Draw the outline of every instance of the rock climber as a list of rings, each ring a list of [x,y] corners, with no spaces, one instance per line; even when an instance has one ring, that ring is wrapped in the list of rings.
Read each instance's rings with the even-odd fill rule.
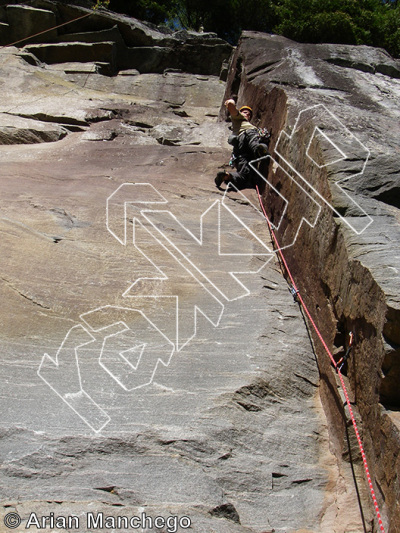
[[[249,106],[245,105],[238,109],[234,100],[232,98],[225,101],[225,105],[231,117],[232,125],[232,133],[227,140],[233,147],[233,159],[236,170],[229,172],[225,170],[218,173],[215,179],[215,183],[218,188],[224,183],[232,183],[238,190],[255,186],[255,171],[250,167],[249,162],[264,156],[268,154],[268,146],[261,142],[259,131],[251,122],[253,112]]]

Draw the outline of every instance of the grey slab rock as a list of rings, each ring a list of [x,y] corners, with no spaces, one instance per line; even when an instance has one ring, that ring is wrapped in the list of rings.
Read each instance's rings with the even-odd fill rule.
[[[73,61],[97,61],[109,64],[109,72],[103,72],[111,76],[121,69],[136,69],[143,73],[161,73],[167,68],[180,68],[192,73],[211,75],[219,75],[224,62],[228,60],[233,47],[213,33],[200,33],[183,30],[174,32],[166,27],[160,27],[102,9],[93,10],[86,7],[43,0],[35,0],[30,7],[22,6],[16,8],[18,13],[25,9],[32,19],[30,29],[25,31],[30,35],[42,31],[44,22],[36,25],[32,13],[49,13],[54,20],[73,21],[69,24],[37,37],[33,42],[41,44],[27,51],[37,56],[39,60],[50,64]],[[113,43],[111,49],[107,48],[106,43]],[[10,6],[10,14],[15,6]]]
[[[57,34],[57,30],[53,29],[57,24],[56,16],[53,11],[49,10],[35,8],[31,6],[23,5],[7,5],[6,12],[7,22],[9,26],[8,33],[9,43],[23,40],[23,44],[27,44],[27,42],[43,42],[43,38],[54,38]],[[32,36],[46,31],[45,36],[41,35],[33,37]]]
[[[75,61],[83,63],[88,62],[93,62],[97,61],[109,63],[115,71],[116,54],[117,54],[115,43],[111,41],[90,43],[85,43],[75,42],[48,44],[27,45],[24,50],[38,58],[41,62],[49,64],[71,62]]]
[[[118,45],[123,46],[125,44],[122,37],[117,25],[111,27],[113,28],[102,30],[89,32],[69,33],[65,33],[60,35],[56,37],[53,41],[64,42],[85,42],[89,43],[100,42],[107,42],[112,41],[118,43]]]
[[[87,531],[85,516],[91,511],[114,516],[190,516],[193,531],[227,533],[295,531],[346,532],[360,530],[360,519],[349,467],[338,469],[336,458],[329,452],[329,434],[318,396],[319,374],[303,320],[277,265],[254,191],[224,194],[214,187],[214,174],[229,158],[226,125],[216,121],[225,86],[216,78],[173,72],[110,77],[70,71],[70,66],[49,69],[26,64],[13,49],[2,53],[2,75],[10,78],[4,111],[33,116],[47,127],[46,117],[85,122],[86,132],[71,132],[59,142],[0,147],[1,181],[1,337],[2,397],[0,447],[2,516],[15,510],[21,514],[23,531],[30,513],[81,516],[79,531]],[[141,341],[154,334],[162,361],[144,368],[145,381],[136,381],[148,356]],[[179,145],[160,144],[154,135],[160,125],[173,127],[183,133]],[[203,247],[199,246],[200,220],[204,220]],[[61,376],[52,361],[59,355]],[[121,372],[123,362],[130,364],[130,373]],[[197,145],[185,144],[191,135]],[[7,114],[13,120],[30,120]],[[152,213],[141,213],[144,204]]]
[[[64,63],[42,67],[35,71],[21,59],[20,55],[11,49],[7,49],[3,64],[15,74],[9,84],[11,91],[4,91],[3,112],[3,121],[5,126],[15,129],[3,129],[3,142],[36,142],[43,138],[34,133],[28,135],[26,131],[30,126],[34,127],[36,123],[22,121],[22,119],[38,120],[37,129],[59,131],[65,135],[66,131],[85,129],[95,123],[109,121],[125,111],[101,108],[99,97],[103,98],[104,92],[118,94],[125,100],[125,107],[133,105],[132,91],[138,101],[158,102],[153,111],[146,110],[146,119],[123,120],[113,134],[111,125],[96,126],[97,132],[87,132],[88,138],[95,140],[103,140],[112,138],[120,133],[135,135],[141,144],[154,144],[161,143],[197,145],[201,143],[211,145],[216,141],[222,146],[226,142],[221,135],[223,125],[216,126],[217,136],[204,124],[199,125],[207,113],[210,114],[209,103],[218,104],[223,85],[217,78],[202,76],[193,76],[180,72],[168,71],[162,76],[151,74],[140,75],[137,71],[125,71],[113,78],[99,74],[96,63]],[[40,99],[34,100],[28,95],[16,95],[14,88],[24,83],[33,91],[40,92]],[[83,100],[76,97],[76,85],[90,92],[90,99]],[[161,105],[174,113],[165,120],[156,109]],[[48,82],[45,88],[41,85],[40,78],[45,78]],[[18,136],[18,129],[23,127],[25,131]],[[176,138],[174,131],[180,133]],[[55,124],[61,125],[61,130]]]
[[[4,113],[0,113],[0,144],[4,145],[13,144],[31,144],[45,142],[54,142],[59,140],[67,135],[67,130],[59,124],[45,123],[27,118],[18,117],[10,115]]]

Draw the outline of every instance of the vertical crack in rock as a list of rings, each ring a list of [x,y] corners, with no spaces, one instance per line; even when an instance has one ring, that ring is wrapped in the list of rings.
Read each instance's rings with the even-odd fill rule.
[[[355,341],[343,372],[363,439],[380,505],[391,531],[400,530],[398,383],[400,332],[397,160],[398,98],[397,65],[381,51],[370,48],[298,44],[281,37],[245,32],[232,58],[225,88],[216,76],[233,48],[211,35],[163,30],[117,15],[95,13],[91,22],[82,19],[69,34],[52,35],[50,43],[31,43],[19,53],[14,48],[0,53],[4,98],[14,105],[0,112],[0,144],[21,144],[17,147],[0,147],[2,227],[2,369],[4,406],[0,434],[2,500],[25,517],[29,512],[86,515],[89,505],[111,516],[190,516],[193,530],[238,533],[268,531],[373,531],[375,524],[357,445],[336,373],[313,333],[314,355],[298,308],[272,260],[256,275],[243,274],[250,294],[235,300],[216,298],[171,255],[173,242],[188,252],[182,260],[198,258],[200,220],[205,224],[204,267],[221,276],[222,292],[235,284],[222,255],[215,258],[216,228],[213,207],[223,199],[212,183],[217,168],[229,160],[226,123],[215,121],[217,107],[231,94],[254,108],[254,123],[271,131],[272,164],[263,160],[259,169],[269,183],[262,190],[264,206],[277,231],[289,265],[323,335],[338,361],[347,351],[350,332]],[[222,200],[245,223],[238,228],[229,218],[226,244],[254,249],[261,223],[249,205],[258,201],[253,190],[241,195],[233,193]],[[55,16],[68,20],[82,14],[82,8],[58,2],[34,0],[31,6],[13,6],[7,31],[28,31],[16,22],[22,13],[25,22],[38,19],[48,28]],[[143,200],[131,186],[146,185],[169,203],[160,207],[161,222],[142,214]],[[168,352],[146,360],[144,334],[150,332]],[[136,388],[139,364],[150,360],[146,381]],[[264,258],[245,258],[239,272],[252,271]],[[323,106],[327,113],[322,124],[304,110]],[[171,348],[183,330],[189,342],[180,351]],[[332,137],[341,123],[348,128],[344,141]],[[74,240],[58,236],[59,227],[74,232]],[[51,302],[55,312],[50,319],[42,301]],[[56,145],[22,145],[60,139]],[[179,330],[173,320],[177,316],[187,320]],[[361,231],[363,222],[373,217],[371,228]],[[126,231],[126,243],[115,238]]]
[[[347,200],[340,199],[334,185],[337,180],[354,176],[358,157],[346,157],[346,163],[354,168],[337,169],[323,165],[328,153],[321,152],[320,168],[313,167],[303,155],[313,128],[320,125],[317,121],[309,125],[299,123],[297,138],[288,139],[285,150],[281,144],[278,149],[311,186],[324,194],[337,213],[329,209],[329,204],[322,205],[322,211],[314,228],[303,226],[297,236],[300,219],[309,214],[312,206],[308,197],[296,191],[295,183],[271,166],[263,171],[268,180],[288,202],[288,209],[277,230],[280,245],[285,247],[285,257],[319,328],[338,361],[347,352],[350,332],[354,334],[354,344],[343,368],[354,397],[354,407],[360,425],[362,420],[364,443],[379,500],[391,532],[400,528],[399,491],[396,481],[400,471],[398,453],[400,445],[398,412],[399,402],[399,368],[400,322],[397,275],[400,267],[398,216],[393,209],[369,200],[368,197],[398,208],[397,189],[398,159],[393,154],[394,138],[387,130],[393,120],[386,108],[397,88],[385,79],[387,99],[380,108],[372,92],[367,96],[368,86],[375,83],[375,63],[383,59],[382,52],[365,47],[359,55],[356,49],[337,45],[320,45],[317,57],[326,58],[333,67],[329,70],[310,58],[312,46],[293,43],[281,37],[272,37],[245,32],[232,60],[225,98],[236,93],[240,104],[247,103],[260,112],[256,114],[260,126],[272,127],[271,151],[281,165],[285,165],[274,150],[281,129],[292,135],[296,118],[307,108],[323,104],[335,113],[371,149],[372,157],[363,171],[344,184],[349,193],[374,219],[370,227],[358,236],[350,231],[345,223],[366,215]],[[336,452],[340,460],[347,427],[338,388],[329,360],[318,339],[314,338],[321,378],[321,395],[329,422],[332,441],[339,443]],[[296,48],[296,56],[314,69],[327,88],[342,91],[347,98],[339,103],[319,95],[317,99],[310,90],[305,97],[304,90],[312,85],[305,77],[300,84],[301,68],[294,72],[278,61],[285,59],[285,45]],[[272,222],[281,220],[282,212],[276,193],[266,186],[263,192],[263,203]],[[359,109],[365,110],[368,104],[370,111],[368,122],[374,130],[374,143],[366,134],[365,125],[359,114]],[[371,507],[371,501],[365,486],[360,492],[364,508]],[[362,74],[353,73],[351,78],[335,66],[361,70]],[[358,456],[357,443],[352,436],[353,460]],[[364,478],[360,465],[356,466],[358,483]],[[329,57],[332,49],[338,54],[347,54],[347,58]],[[380,150],[388,155],[376,158]],[[277,81],[284,89],[273,88]],[[335,140],[335,130],[327,134]],[[394,61],[388,58],[388,71]],[[314,189],[305,188],[312,196]],[[225,118],[223,107],[219,117]],[[265,68],[272,64],[271,73]]]

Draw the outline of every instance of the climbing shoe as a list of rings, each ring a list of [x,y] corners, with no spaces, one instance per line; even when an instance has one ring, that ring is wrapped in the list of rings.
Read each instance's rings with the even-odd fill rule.
[[[268,147],[266,144],[260,143],[257,147],[256,151],[258,156],[261,157],[265,157],[263,156],[269,155]]]
[[[215,184],[219,189],[221,185],[224,182],[226,177],[229,176],[229,173],[225,171],[221,171],[219,172],[218,172],[216,177],[215,180]]]

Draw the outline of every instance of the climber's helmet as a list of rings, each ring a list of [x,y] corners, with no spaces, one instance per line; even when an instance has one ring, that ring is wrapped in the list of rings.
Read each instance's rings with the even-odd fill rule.
[[[240,113],[242,114],[250,121],[252,117],[253,112],[251,107],[244,105],[239,110]]]

